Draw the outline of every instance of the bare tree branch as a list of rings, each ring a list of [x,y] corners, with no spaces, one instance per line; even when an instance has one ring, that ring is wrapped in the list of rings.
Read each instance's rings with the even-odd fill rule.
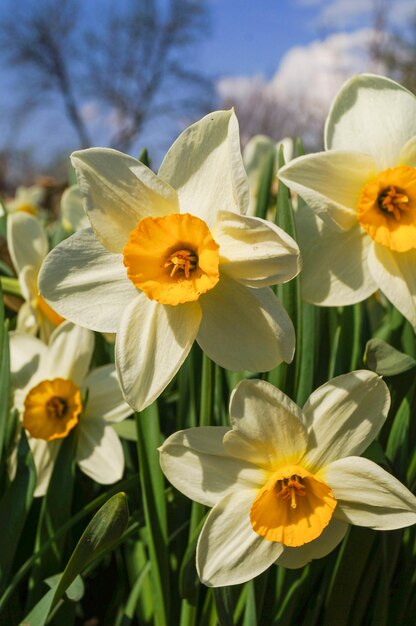
[[[91,145],[89,122],[84,114],[84,105],[93,104],[102,115],[113,120],[113,127],[108,142],[110,146],[123,150],[130,150],[147,121],[161,114],[183,114],[185,107],[193,111],[207,107],[213,98],[213,90],[209,80],[201,78],[192,63],[195,49],[207,26],[207,9],[205,0],[117,0],[95,0],[93,8],[101,13],[98,21],[91,18],[91,6],[76,0],[22,0],[6,0],[1,13],[0,45],[6,52],[5,61],[21,75],[20,88],[22,98],[32,93],[32,107],[51,107],[57,95],[61,98],[64,112],[77,137],[80,147]]]

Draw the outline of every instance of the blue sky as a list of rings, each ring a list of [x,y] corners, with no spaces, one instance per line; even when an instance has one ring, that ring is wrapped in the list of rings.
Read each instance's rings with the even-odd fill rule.
[[[250,74],[262,73],[269,76],[275,72],[280,59],[291,46],[307,43],[318,36],[317,28],[313,24],[313,20],[317,17],[318,11],[316,6],[303,6],[294,0],[211,0],[213,27],[211,37],[202,44],[201,59],[204,68],[215,75]]]
[[[309,98],[312,92],[322,95],[319,105],[324,111],[330,99],[348,73],[367,70],[366,60],[363,56],[363,46],[368,44],[370,34],[365,29],[373,25],[375,6],[384,8],[385,25],[392,29],[404,29],[415,6],[415,0],[208,0],[211,10],[211,27],[209,35],[201,41],[195,59],[199,69],[225,84],[225,92],[232,92],[237,86],[242,98],[253,79],[260,77],[264,84],[264,90],[276,89],[294,98]],[[70,131],[65,129],[60,112],[56,110],[41,114],[20,131],[17,144],[30,146],[45,164],[53,155],[71,148]],[[147,145],[158,160],[181,129],[172,126],[168,129],[161,124],[151,124],[145,131],[138,146]],[[7,111],[13,104],[12,77],[2,71],[3,83],[0,122],[0,137],[10,131]],[[100,121],[97,121],[95,138],[97,143],[105,144],[105,135],[100,139]],[[94,111],[94,102],[86,102],[85,113]],[[243,77],[245,82],[235,83],[235,77]],[[10,85],[8,89],[4,89],[4,77]],[[52,125],[60,132],[49,132]]]

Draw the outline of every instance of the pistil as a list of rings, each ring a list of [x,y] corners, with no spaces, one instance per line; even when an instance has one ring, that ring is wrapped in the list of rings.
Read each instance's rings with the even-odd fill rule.
[[[409,204],[409,199],[407,195],[391,184],[389,187],[383,190],[378,197],[377,204],[380,210],[385,213],[392,213],[397,221],[400,221],[401,217],[401,211],[405,211],[409,209],[408,202]]]
[[[278,480],[276,486],[278,495],[284,500],[290,501],[290,505],[292,509],[296,509],[297,507],[296,497],[306,496],[305,486],[304,486],[302,478],[296,475],[293,475],[289,478],[283,478],[282,480]]]
[[[190,272],[196,269],[198,261],[198,257],[196,255],[192,250],[186,249],[182,249],[177,251],[170,255],[164,266],[166,268],[173,266],[169,276],[174,277],[177,271],[180,270],[184,273],[186,278],[189,278]]]

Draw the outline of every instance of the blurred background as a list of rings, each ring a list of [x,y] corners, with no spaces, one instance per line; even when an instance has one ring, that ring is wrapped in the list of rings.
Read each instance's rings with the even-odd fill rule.
[[[367,71],[388,75],[416,90],[416,0],[21,0],[0,0],[0,194],[10,197],[18,185],[45,184],[66,184],[70,151],[87,146],[108,146],[138,156],[144,147],[148,148],[152,166],[156,169],[171,142],[185,126],[214,109],[235,106],[239,119],[243,146],[251,136],[262,133],[277,141],[285,136],[302,137],[307,150],[322,148],[322,128],[332,98],[346,78],[354,73]]]

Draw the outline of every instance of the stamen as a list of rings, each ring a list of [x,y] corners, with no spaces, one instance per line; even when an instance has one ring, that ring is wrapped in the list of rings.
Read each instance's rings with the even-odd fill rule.
[[[198,258],[192,250],[186,249],[182,249],[177,251],[170,255],[170,256],[164,265],[165,269],[173,265],[172,270],[169,276],[174,277],[177,271],[180,270],[184,273],[186,278],[189,278],[190,272],[196,269],[198,261]]]
[[[296,497],[306,496],[306,490],[302,478],[296,475],[293,475],[289,478],[285,478],[277,481],[275,488],[278,494],[283,500],[290,501],[290,505],[292,509],[296,509],[297,507]]]
[[[401,216],[401,211],[405,211],[409,209],[409,197],[404,193],[397,189],[394,185],[390,185],[380,193],[377,199],[377,207],[384,213],[390,214],[392,213],[396,220],[400,222]]]
[[[62,397],[54,396],[47,401],[46,405],[46,409],[48,417],[56,419],[62,419],[65,415],[68,408],[68,404],[66,400]]]

